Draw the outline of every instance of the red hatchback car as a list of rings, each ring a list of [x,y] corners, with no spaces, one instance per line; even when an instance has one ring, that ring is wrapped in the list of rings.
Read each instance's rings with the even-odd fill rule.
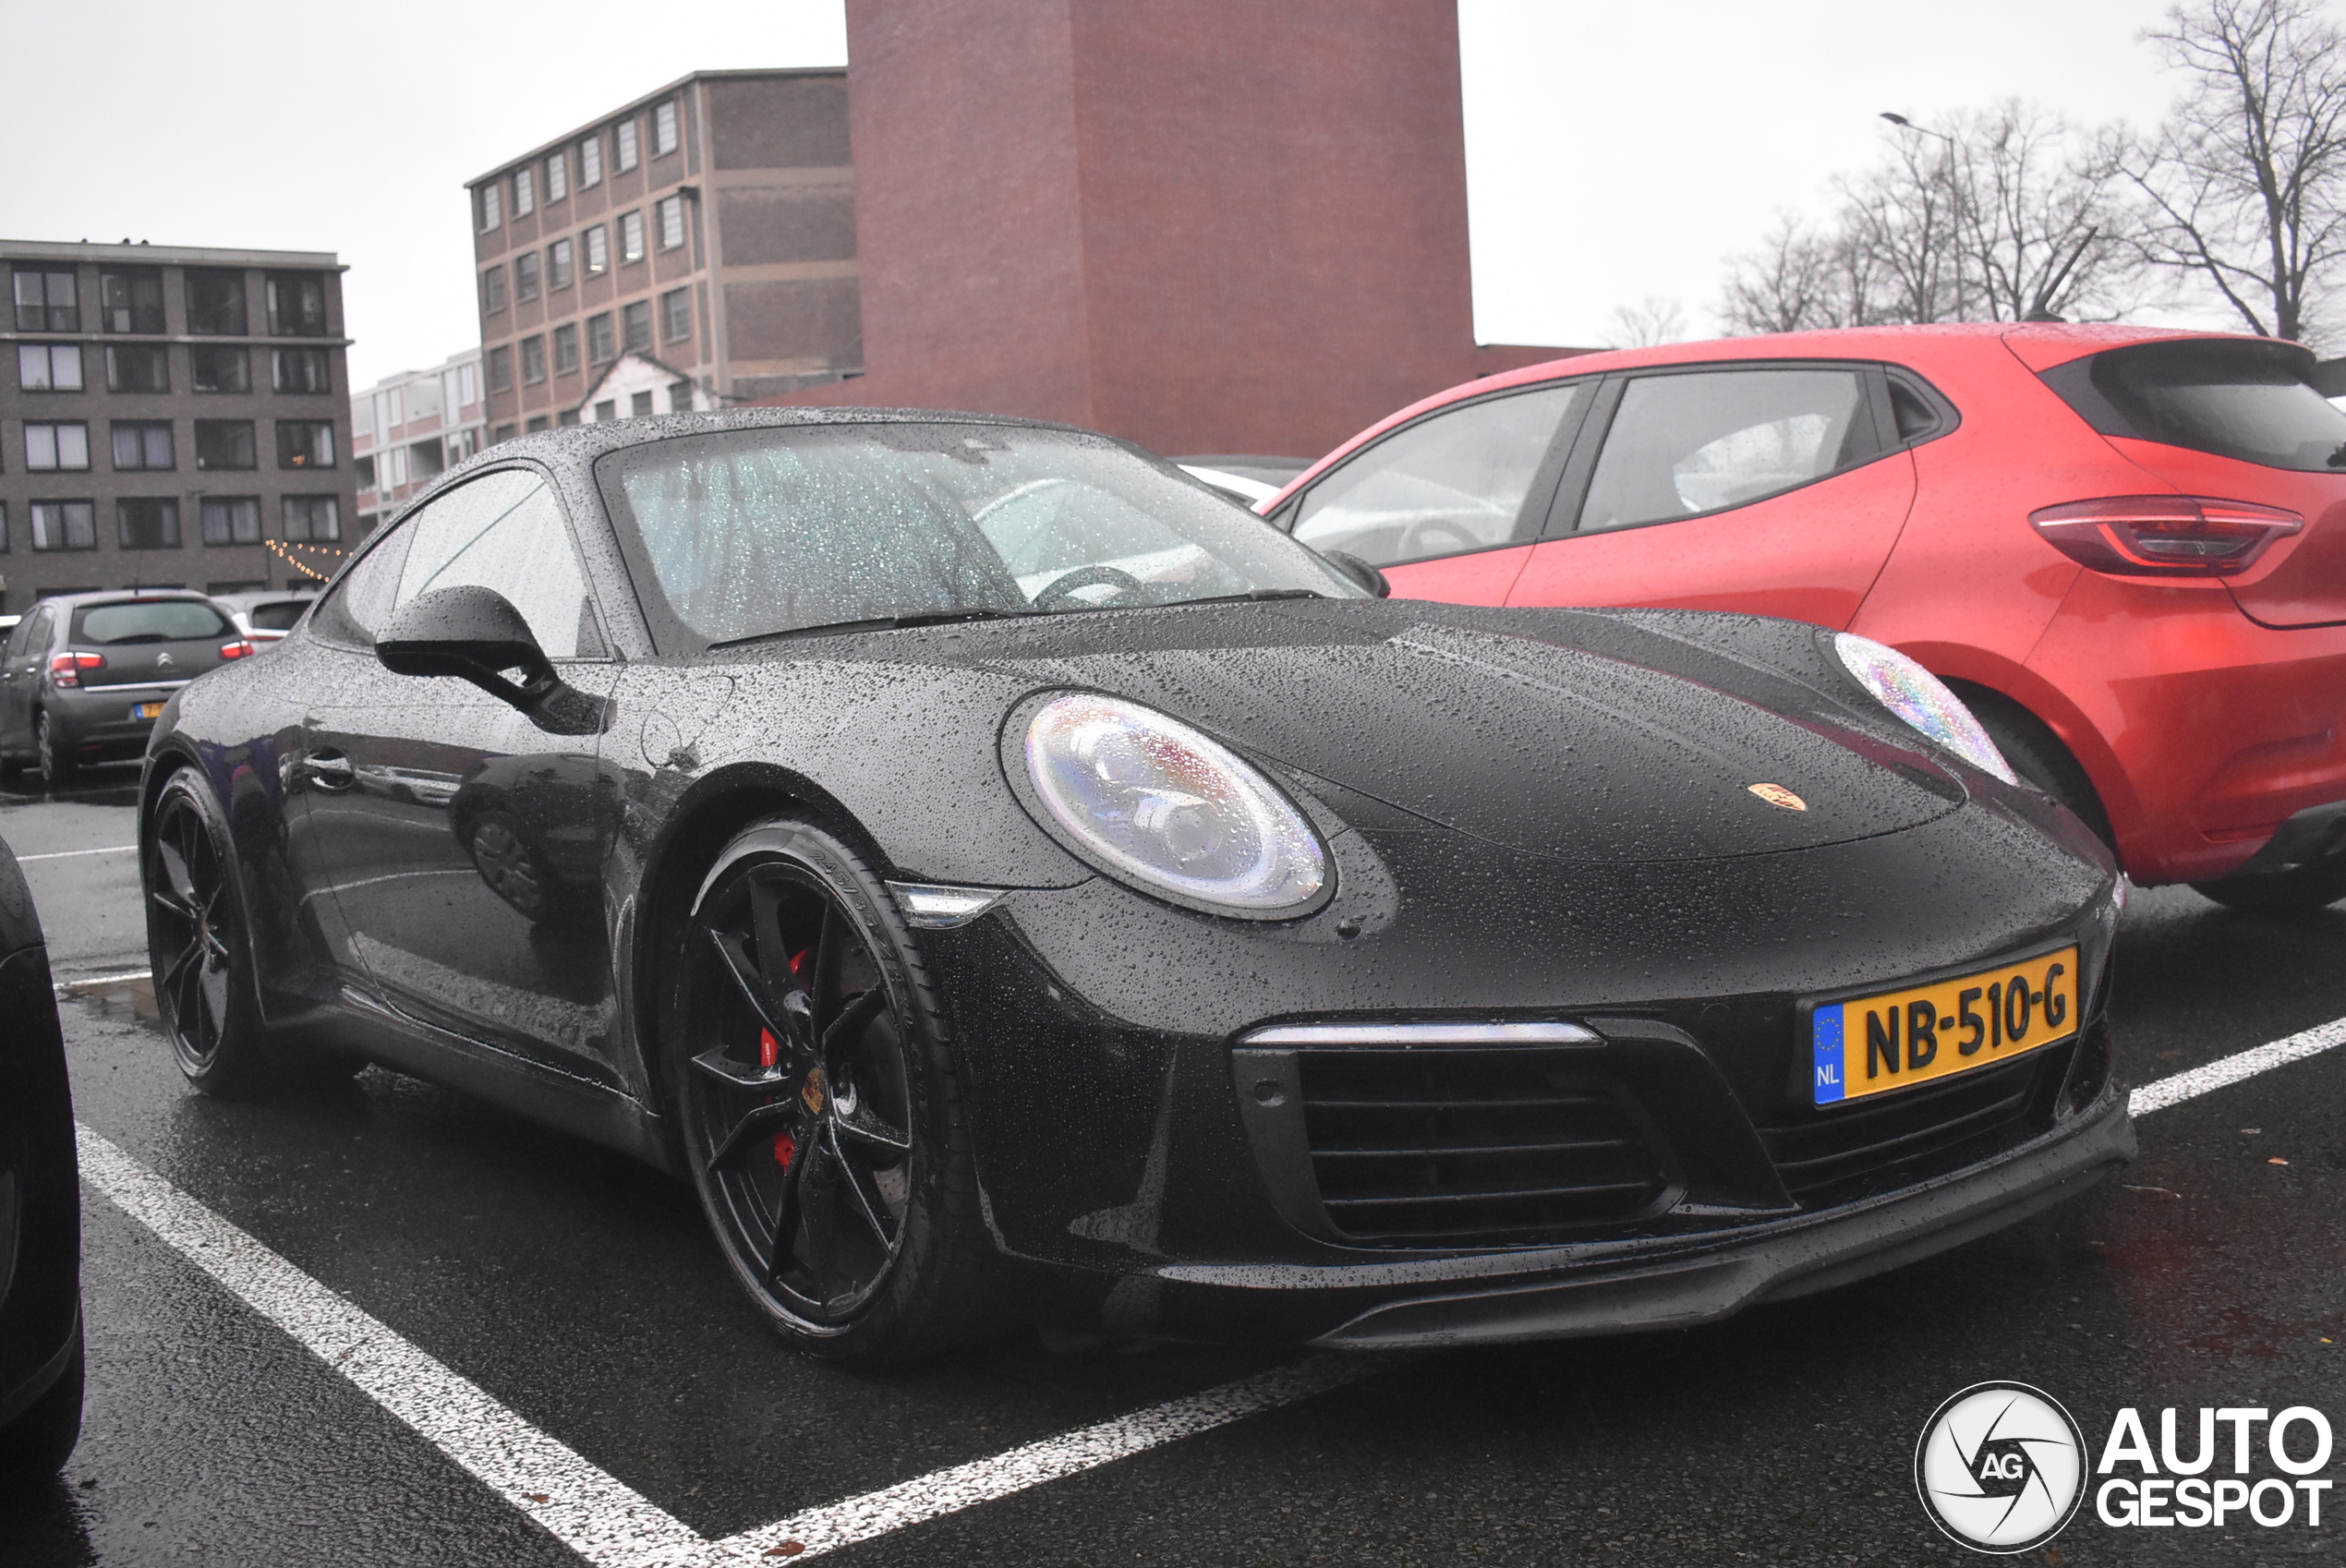
[[[1980,324],[1791,333],[1586,356],[1476,380],[1408,408],[1338,448],[1259,510],[1304,542],[1380,566],[1399,597],[1507,606],[1641,606],[1745,611],[1797,619],[1887,644],[1925,666],[1966,701],[2013,766],[2103,833],[2137,883],[2189,882],[2227,905],[2273,914],[2317,909],[2346,896],[2346,416],[2313,390],[2309,352],[2277,341],[2122,327]]]

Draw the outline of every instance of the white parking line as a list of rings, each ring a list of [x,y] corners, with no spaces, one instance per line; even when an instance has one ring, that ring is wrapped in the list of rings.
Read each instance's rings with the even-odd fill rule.
[[[998,1499],[1326,1392],[1385,1369],[1391,1357],[1320,1355],[967,1464],[956,1465],[713,1541],[514,1413],[473,1382],[421,1351],[88,1128],[77,1127],[82,1176],[91,1185],[395,1417],[598,1568],[736,1568],[837,1549]],[[2135,1089],[2129,1106],[2138,1117],[2346,1043],[2345,1018]]]
[[[2340,1019],[2295,1034],[2169,1077],[2133,1090],[2128,1105],[2133,1115],[2140,1116],[2196,1097],[2293,1061],[2301,1060],[2346,1043],[2346,1019]]]
[[[138,845],[129,845],[62,851],[53,851],[16,856],[19,864],[57,859],[93,855],[127,853],[136,851]]]
[[[53,989],[58,996],[65,996],[76,992],[94,987],[121,984],[151,978],[151,971],[149,967],[137,970],[87,976],[70,976],[54,981]]]

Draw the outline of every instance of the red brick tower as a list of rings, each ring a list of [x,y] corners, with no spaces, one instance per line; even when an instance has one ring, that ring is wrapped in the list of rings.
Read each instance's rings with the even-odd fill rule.
[[[1451,0],[848,0],[849,90],[866,376],[780,401],[951,407],[1039,416],[1102,428],[1165,452],[1318,452],[1402,404],[1498,366],[1501,356],[1473,347],[1457,18]],[[1515,352],[1505,362],[1528,363],[1563,351]]]

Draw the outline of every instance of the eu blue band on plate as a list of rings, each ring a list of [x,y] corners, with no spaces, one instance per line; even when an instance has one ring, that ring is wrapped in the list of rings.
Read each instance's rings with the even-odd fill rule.
[[[1820,1104],[1842,1101],[1846,1093],[1843,1079],[1844,1053],[1844,1008],[1839,1003],[1819,1006],[1811,1013],[1815,1071],[1814,1102]]]

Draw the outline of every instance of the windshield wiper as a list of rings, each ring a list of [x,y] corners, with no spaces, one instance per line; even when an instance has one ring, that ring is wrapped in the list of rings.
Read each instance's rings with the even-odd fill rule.
[[[1238,602],[1256,602],[1306,598],[1322,598],[1330,597],[1314,590],[1304,588],[1257,588],[1240,593],[1195,598],[1172,600],[1150,608],[1170,608],[1187,605]]]
[[[900,629],[969,621],[1020,618],[1038,613],[986,608],[965,608],[951,609],[906,613],[789,628],[712,642],[706,645],[714,650],[804,635],[842,634],[864,631]]]

